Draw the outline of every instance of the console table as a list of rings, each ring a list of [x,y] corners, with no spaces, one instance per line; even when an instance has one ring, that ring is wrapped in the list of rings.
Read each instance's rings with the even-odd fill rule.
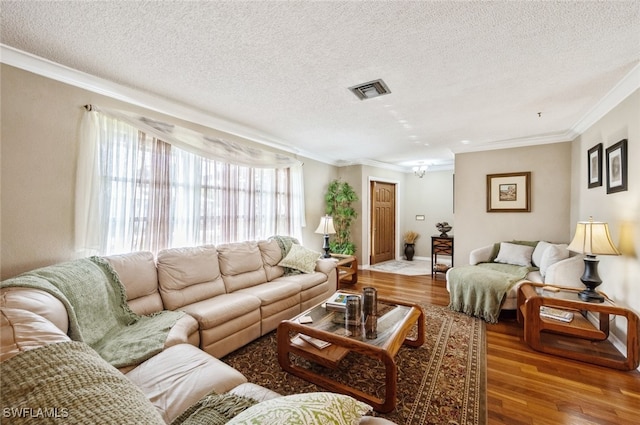
[[[530,347],[538,351],[621,370],[633,370],[639,366],[639,358],[640,318],[633,311],[615,304],[606,297],[604,303],[595,303],[582,301],[577,294],[582,288],[568,288],[529,283],[525,283],[518,288],[518,322],[524,324],[524,339]],[[626,353],[622,353],[608,340],[609,334],[610,316],[623,316],[627,323]],[[573,318],[569,323],[554,319],[541,317],[539,309],[544,306],[573,312]],[[589,319],[589,315],[593,315],[595,324]]]
[[[432,278],[438,274],[436,273],[445,273],[451,267],[446,267],[442,268],[438,266],[438,262],[437,261],[438,255],[443,255],[451,257],[451,266],[453,266],[454,250],[454,240],[453,236],[448,236],[444,237],[440,236],[432,236],[431,256],[432,264]]]

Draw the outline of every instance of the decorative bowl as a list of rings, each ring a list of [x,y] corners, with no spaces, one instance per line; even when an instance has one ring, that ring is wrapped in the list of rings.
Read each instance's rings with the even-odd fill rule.
[[[439,225],[435,227],[437,228],[437,230],[441,232],[440,237],[445,237],[449,236],[446,234],[452,230],[452,226],[448,225]]]

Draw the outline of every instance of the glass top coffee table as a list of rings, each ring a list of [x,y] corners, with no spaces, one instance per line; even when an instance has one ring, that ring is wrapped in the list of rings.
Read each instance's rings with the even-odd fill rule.
[[[278,362],[285,371],[329,390],[348,395],[370,404],[376,411],[389,412],[395,408],[397,399],[397,368],[394,358],[403,344],[413,347],[420,347],[424,342],[425,321],[423,309],[418,305],[402,301],[378,298],[377,338],[367,339],[365,335],[364,324],[356,328],[344,325],[344,314],[326,309],[323,304],[317,305],[290,320],[285,320],[279,324],[277,332]],[[385,391],[384,398],[369,394],[346,383],[342,382],[292,361],[291,354],[329,368],[337,368],[340,362],[350,351],[375,359],[384,365],[384,377]],[[300,323],[300,317],[311,317],[312,323]],[[414,327],[418,327],[414,338],[408,338],[409,333]],[[324,342],[331,344],[323,348],[319,348],[317,342]],[[308,342],[308,337],[315,338],[314,345]]]

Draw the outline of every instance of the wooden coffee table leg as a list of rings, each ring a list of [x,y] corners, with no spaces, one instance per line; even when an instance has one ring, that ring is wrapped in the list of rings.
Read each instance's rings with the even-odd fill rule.
[[[418,316],[416,320],[417,324],[417,334],[416,338],[407,338],[404,340],[404,344],[413,347],[419,347],[423,345],[425,341],[425,315],[423,309],[417,305],[412,306],[419,312]]]
[[[385,395],[384,399],[375,396],[364,392],[358,389],[334,380],[313,371],[297,365],[291,362],[290,354],[295,350],[294,354],[305,358],[305,353],[292,347],[290,339],[290,328],[288,322],[282,322],[278,327],[277,331],[278,351],[278,361],[283,370],[294,375],[320,386],[328,390],[351,396],[369,404],[377,411],[382,412],[390,412],[395,409],[397,401],[397,367],[393,358],[387,352],[380,350],[370,352],[362,349],[351,349],[362,355],[377,359],[383,362],[385,369]]]

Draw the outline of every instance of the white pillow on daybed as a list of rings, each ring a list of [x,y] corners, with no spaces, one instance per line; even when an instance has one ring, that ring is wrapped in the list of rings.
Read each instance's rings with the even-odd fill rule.
[[[547,270],[550,266],[556,263],[569,257],[570,251],[567,249],[568,245],[566,244],[550,244],[544,251],[539,264],[538,265],[541,274],[543,278],[545,278]]]
[[[494,261],[495,262],[516,265],[530,267],[532,266],[532,255],[534,251],[534,247],[527,245],[522,245],[505,242],[500,242],[500,249],[498,254]]]

